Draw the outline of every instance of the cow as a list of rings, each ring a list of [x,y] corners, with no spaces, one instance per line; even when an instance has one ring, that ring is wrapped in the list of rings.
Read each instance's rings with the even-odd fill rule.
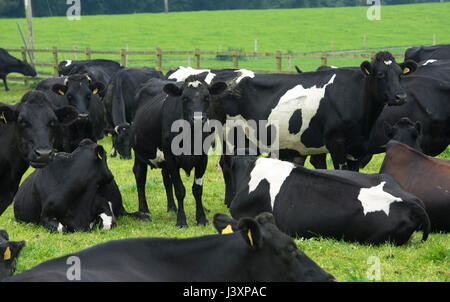
[[[73,254],[50,260],[5,280],[9,282],[68,282],[67,273],[67,262],[70,257],[78,259],[81,266],[79,276],[71,280],[85,282],[283,282],[331,282],[336,281],[334,277],[325,271],[306,255],[298,249],[293,240],[278,230],[270,214],[265,213],[255,218],[246,217],[234,224],[235,232],[182,239],[154,238],[135,238],[115,240],[100,244]],[[214,217],[219,226],[228,222],[221,214]]]
[[[386,147],[386,155],[379,173],[385,173],[390,175],[408,191],[420,198],[423,202],[431,223],[431,231],[436,232],[450,232],[450,160],[437,159],[427,156],[421,152],[420,146],[421,132],[421,126],[420,122],[413,123],[405,117],[392,126],[386,123],[386,130],[387,134],[391,139]]]
[[[21,242],[14,241],[10,241],[8,233],[4,230],[0,230],[0,281],[8,277],[12,276],[16,269],[17,260],[21,251],[25,245],[25,241],[19,241]]]
[[[95,82],[101,82],[105,87],[109,84],[110,80],[114,74],[123,68],[118,62],[110,60],[100,59],[94,59],[96,60],[77,61],[67,60],[60,62],[58,66],[58,70],[59,76],[67,76],[75,74],[88,74],[91,79]],[[101,96],[103,97],[103,92],[101,92]]]
[[[78,113],[76,109],[70,106],[67,106],[56,109],[48,99],[44,93],[37,91],[31,91],[26,93],[18,104],[14,105],[8,105],[0,103],[0,144],[6,147],[0,148],[0,216],[12,202],[22,177],[30,165],[34,168],[42,168],[52,161],[54,156],[54,149],[53,145],[58,135],[60,135],[59,129],[60,125],[69,125],[78,119]]]
[[[450,59],[450,44],[445,45],[423,46],[413,47],[406,50],[405,55],[405,60],[413,60],[418,63],[422,61],[431,60],[443,60]]]
[[[121,158],[131,159],[130,131],[130,127],[134,114],[134,102],[135,96],[140,86],[152,78],[164,79],[164,75],[159,71],[152,68],[125,68],[115,73],[106,89],[106,94],[103,100],[106,111],[107,127],[106,131],[108,135],[112,136],[113,146],[111,153],[111,157],[117,156],[117,151]]]
[[[135,155],[133,170],[136,180],[139,202],[139,211],[145,213],[149,212],[145,195],[145,188],[147,169],[148,164],[153,168],[161,168],[168,201],[168,210],[177,211],[176,227],[187,227],[184,205],[185,188],[180,177],[180,169],[184,170],[188,176],[195,168],[195,180],[192,187],[192,191],[196,201],[196,216],[197,224],[204,225],[208,224],[202,204],[202,195],[203,179],[207,165],[208,155],[203,146],[207,134],[202,130],[208,121],[207,113],[210,101],[210,96],[219,94],[226,89],[226,83],[218,82],[210,86],[199,76],[190,76],[183,82],[176,82],[157,79],[152,79],[147,83],[146,87],[141,89],[136,97],[137,103],[141,104],[137,110],[131,129],[131,142]],[[175,194],[178,201],[178,212],[174,203],[172,185],[175,190]],[[186,131],[174,124],[185,121]],[[181,148],[180,152],[175,152],[173,145]],[[186,134],[190,140],[190,147],[186,141]],[[179,137],[183,137],[183,141],[177,141]]]
[[[386,106],[401,106],[407,101],[407,96],[400,83],[401,76],[413,73],[418,65],[411,61],[398,64],[389,52],[379,52],[371,62],[364,61],[358,70],[342,69],[287,75],[242,74],[227,92],[212,101],[211,105],[214,119],[224,122],[228,120],[241,121],[245,126],[250,121],[267,121],[267,132],[278,128],[279,158],[292,161],[302,156],[330,153],[336,169],[359,170],[359,161],[367,152],[369,134],[376,120]],[[248,126],[246,131],[255,145],[262,145],[257,137],[260,133]]]
[[[7,75],[10,73],[18,73],[22,74],[26,76],[30,76],[35,77],[37,74],[34,68],[27,63],[26,61],[22,61],[12,56],[4,49],[0,47],[0,77],[3,81],[5,89],[5,91],[9,91],[7,83]]]
[[[415,230],[423,230],[423,242],[428,238],[430,222],[422,201],[412,194],[404,190],[391,176],[383,174],[363,174],[351,171],[331,170],[310,170],[290,162],[269,158],[257,158],[253,156],[227,156],[226,163],[231,170],[231,190],[233,197],[229,210],[233,218],[253,217],[263,212],[272,212],[279,230],[289,235],[309,238],[319,236],[366,244],[380,244],[389,241],[397,245],[406,244]]]
[[[50,78],[40,82],[35,90],[44,91],[56,106],[70,105],[76,108],[79,112],[79,117],[76,123],[64,128],[63,141],[58,143],[58,150],[70,153],[78,147],[78,145],[83,139],[88,138],[95,142],[103,138],[105,126],[105,109],[98,94],[106,88],[101,82],[94,82],[88,75],[82,74],[77,74],[65,78],[61,77]]]

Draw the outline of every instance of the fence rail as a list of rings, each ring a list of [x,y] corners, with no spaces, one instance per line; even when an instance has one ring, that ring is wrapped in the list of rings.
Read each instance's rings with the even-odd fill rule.
[[[49,49],[25,49],[25,47],[17,48],[5,48],[9,53],[20,53],[24,61],[27,61],[27,52],[34,53],[47,53],[52,54],[52,63],[40,62],[35,62],[33,66],[52,67],[53,73],[47,76],[58,75],[59,54],[72,54],[74,59],[79,59],[77,55],[83,55],[85,60],[91,60],[92,55],[116,55],[122,66],[128,67],[128,60],[129,56],[145,56],[154,57],[155,61],[155,69],[162,71],[166,71],[170,68],[163,68],[163,57],[170,56],[185,56],[194,57],[194,68],[201,68],[201,60],[202,56],[230,57],[232,63],[230,67],[235,68],[239,68],[239,61],[244,58],[274,58],[275,70],[254,70],[255,72],[266,73],[274,72],[279,73],[294,73],[290,69],[290,60],[297,58],[315,58],[320,59],[320,65],[327,65],[328,58],[371,58],[379,49],[371,49],[321,52],[314,52],[284,53],[280,51],[274,52],[246,52],[237,50],[233,51],[202,51],[198,49],[187,51],[164,51],[158,48],[154,50],[132,51],[124,48],[119,51],[103,50],[93,50],[90,48],[80,49],[75,46],[71,49],[59,49],[56,47]],[[41,75],[33,78],[29,77],[8,77],[8,79],[15,80],[23,80],[26,86],[29,81],[46,79]],[[289,63],[287,72],[282,70],[282,62],[287,59]],[[395,49],[395,50],[409,48],[407,47],[393,47],[391,48],[383,48],[383,50]],[[403,54],[394,54],[395,59],[399,59],[403,58]]]

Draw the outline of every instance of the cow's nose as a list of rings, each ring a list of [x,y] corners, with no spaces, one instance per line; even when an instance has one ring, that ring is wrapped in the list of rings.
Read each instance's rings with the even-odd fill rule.
[[[89,116],[89,114],[87,113],[80,113],[78,116],[80,120],[84,120],[82,121],[88,120]]]
[[[46,160],[50,159],[53,155],[53,150],[51,149],[44,149],[38,148],[40,149],[36,149],[35,152],[39,159],[42,160]]]
[[[400,93],[402,94],[398,94],[395,96],[397,100],[401,103],[406,103],[407,99],[407,94],[405,93]]]

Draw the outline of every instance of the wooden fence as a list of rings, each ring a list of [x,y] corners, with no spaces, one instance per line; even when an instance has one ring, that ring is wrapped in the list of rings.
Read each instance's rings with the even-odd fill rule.
[[[240,58],[261,58],[261,57],[274,59],[275,70],[253,70],[259,73],[293,73],[296,71],[291,71],[291,60],[297,58],[315,58],[319,61],[321,65],[327,65],[328,58],[371,58],[380,49],[325,52],[293,53],[282,53],[280,50],[274,53],[262,52],[220,51],[202,51],[198,49],[191,51],[164,51],[158,48],[152,51],[132,51],[125,49],[118,51],[114,51],[92,50],[91,48],[79,49],[74,46],[72,49],[58,49],[56,46],[51,49],[30,49],[26,50],[25,47],[19,48],[7,48],[6,50],[11,53],[20,53],[24,61],[27,61],[27,51],[33,53],[35,58],[37,53],[52,53],[52,63],[35,62],[35,67],[43,66],[48,67],[52,67],[53,75],[58,76],[58,66],[60,62],[60,54],[72,54],[74,59],[79,59],[91,60],[93,55],[116,55],[122,66],[128,67],[128,60],[129,56],[143,56],[154,57],[155,61],[155,69],[162,71],[166,71],[170,68],[163,68],[163,57],[170,56],[185,56],[194,58],[194,63],[192,67],[197,69],[201,68],[201,60],[202,56],[230,57],[232,64],[231,68],[239,68],[239,62]],[[15,80],[23,80],[26,86],[30,80],[41,80],[47,77],[39,75],[36,77],[8,77],[8,79]],[[288,71],[282,71],[283,60],[288,60]],[[402,60],[403,54],[395,54],[394,57]],[[402,49],[408,47],[389,48],[392,49]]]

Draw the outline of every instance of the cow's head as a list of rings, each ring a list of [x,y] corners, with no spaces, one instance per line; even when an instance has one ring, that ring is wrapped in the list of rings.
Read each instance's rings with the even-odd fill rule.
[[[394,57],[388,52],[379,52],[371,62],[366,61],[361,64],[361,71],[367,76],[369,93],[373,95],[378,100],[384,104],[390,106],[394,106],[403,105],[407,100],[407,94],[400,84],[400,80],[401,76],[411,74],[417,70],[417,64],[413,61],[409,61],[399,64],[396,62]]]
[[[173,83],[166,84],[164,87],[164,92],[173,97],[180,97],[183,105],[183,119],[192,124],[196,121],[206,122],[208,118],[207,115],[209,108],[211,95],[217,95],[223,92],[227,87],[224,82],[218,82],[210,86],[199,76],[193,75],[195,76],[189,76],[181,87]]]
[[[316,282],[326,282],[335,281],[334,277],[326,272],[300,250],[297,247],[294,241],[288,236],[280,231],[275,224],[275,220],[272,214],[268,213],[263,213],[254,218],[243,218],[238,221],[234,220],[223,214],[216,214],[214,217],[214,225],[220,234],[226,234],[231,233],[242,238],[242,244],[247,246],[248,251],[245,255],[250,259],[242,258],[243,263],[242,267],[249,267],[248,273],[252,280],[280,282],[303,282],[307,281]]]
[[[77,75],[72,75],[65,79],[64,84],[56,84],[52,87],[52,91],[55,93],[66,97],[69,104],[74,107],[79,111],[79,121],[87,121],[89,118],[89,110],[92,97],[97,97],[97,95],[105,89],[104,83],[98,82],[93,82],[88,75],[82,74],[75,74]]]
[[[36,71],[28,62],[24,61],[21,60],[11,55],[5,50],[0,48],[0,55],[3,62],[6,66],[8,72],[15,72],[20,73],[26,76],[33,76],[33,77],[37,75]]]
[[[407,145],[417,150],[422,151],[421,147],[422,131],[422,125],[419,121],[414,123],[408,118],[403,118],[396,122],[393,126],[386,122],[384,122],[384,127],[386,136],[390,139],[395,140],[402,143]]]
[[[25,241],[15,242],[9,241],[9,237],[7,232],[3,230],[0,230],[0,280],[12,276],[16,269],[16,265],[18,256],[19,256],[20,252],[25,245]]]
[[[69,125],[78,119],[78,111],[71,106],[55,109],[44,93],[39,91],[30,91],[25,94],[20,103],[14,106],[4,105],[0,105],[0,122],[14,127],[15,135],[22,158],[31,164],[35,168],[41,168],[47,165],[53,159],[54,153],[53,145],[56,137],[59,133],[61,125]]]
[[[113,147],[119,154],[121,158],[131,159],[131,150],[130,131],[131,125],[127,124],[122,124],[117,126],[113,129],[106,129],[105,132],[112,137]]]
[[[86,167],[86,170],[92,171],[92,175],[90,176],[98,186],[101,186],[110,183],[114,178],[107,164],[107,158],[106,153],[103,147],[95,143],[89,139],[84,139],[79,143],[79,147],[72,153],[77,154],[80,161],[80,167],[82,166]]]

